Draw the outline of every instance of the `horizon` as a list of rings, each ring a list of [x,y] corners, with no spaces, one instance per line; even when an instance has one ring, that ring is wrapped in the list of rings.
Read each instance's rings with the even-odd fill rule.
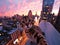
[[[0,0],[0,16],[13,16],[15,14],[23,15],[21,14],[27,15],[29,10],[32,10],[32,14],[35,15],[37,11],[38,16],[39,14],[40,16],[42,9],[42,5],[43,1],[42,3],[43,0],[37,0],[39,1],[35,0],[28,0],[30,1],[26,0],[12,0],[14,1],[10,0]],[[52,13],[55,13],[56,17],[57,16],[59,9],[60,4],[60,0],[55,0],[53,8]]]

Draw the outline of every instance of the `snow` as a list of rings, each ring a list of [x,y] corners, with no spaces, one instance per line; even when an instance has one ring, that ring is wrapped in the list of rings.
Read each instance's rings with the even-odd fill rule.
[[[48,45],[60,45],[60,32],[59,34],[55,28],[54,28],[52,24],[46,21],[42,20],[39,24],[40,29],[41,27],[42,32],[46,33],[45,34],[45,37],[47,41]]]

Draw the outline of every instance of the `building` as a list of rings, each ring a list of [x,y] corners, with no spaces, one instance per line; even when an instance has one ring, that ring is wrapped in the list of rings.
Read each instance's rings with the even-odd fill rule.
[[[9,41],[11,40],[10,34],[9,36],[7,33],[8,32],[0,31],[0,45],[6,45],[8,42]]]
[[[55,0],[43,0],[43,2],[41,14],[41,18],[46,17],[47,17],[47,14],[48,16],[51,12],[53,7],[54,1]]]
[[[0,45],[16,45],[21,43],[17,42],[20,41],[21,33],[20,35],[20,30],[16,29],[18,28],[13,28],[11,29],[4,29],[0,31]],[[4,28],[8,28],[10,27],[6,27]],[[16,40],[17,40],[18,41],[16,41]]]
[[[60,32],[60,7],[59,10],[57,18],[55,24],[56,29]]]
[[[1,21],[3,22],[0,22],[0,45],[16,45],[20,44],[20,42],[21,38],[20,40],[21,36],[20,29],[19,30],[16,26],[16,28],[11,26],[15,23],[11,20],[8,20],[8,17],[6,20],[6,18]],[[17,24],[16,23],[16,25],[17,25]]]
[[[43,4],[42,8],[43,6],[42,11],[45,12],[51,12],[53,7],[54,1],[55,0],[43,0]],[[46,9],[47,9],[47,10],[46,11]]]
[[[20,43],[19,44],[21,36],[20,34],[20,30],[16,29],[13,29],[15,30],[11,30],[11,31],[7,33],[10,35],[11,39],[12,40],[8,41],[9,42],[5,45],[19,45]]]

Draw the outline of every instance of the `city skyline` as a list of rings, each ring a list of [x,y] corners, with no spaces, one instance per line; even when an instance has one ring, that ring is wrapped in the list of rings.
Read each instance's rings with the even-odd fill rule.
[[[37,0],[39,1],[35,0],[28,0],[30,1],[26,0],[0,0],[0,16],[13,16],[15,14],[23,15],[21,14],[27,15],[29,10],[32,10],[33,16],[37,11],[37,13],[39,16],[42,10],[42,3],[43,5],[42,1],[44,0]],[[56,16],[58,13],[60,4],[59,6],[60,2],[60,0],[55,0],[52,13],[54,12]]]

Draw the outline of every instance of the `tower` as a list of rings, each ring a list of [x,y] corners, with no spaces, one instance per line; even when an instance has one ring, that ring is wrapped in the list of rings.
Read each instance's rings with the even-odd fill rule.
[[[41,17],[47,17],[48,14],[51,13],[53,7],[54,1],[55,0],[43,0],[42,10],[41,13]]]
[[[55,25],[56,29],[60,32],[60,7],[59,9],[58,16],[57,17]]]

